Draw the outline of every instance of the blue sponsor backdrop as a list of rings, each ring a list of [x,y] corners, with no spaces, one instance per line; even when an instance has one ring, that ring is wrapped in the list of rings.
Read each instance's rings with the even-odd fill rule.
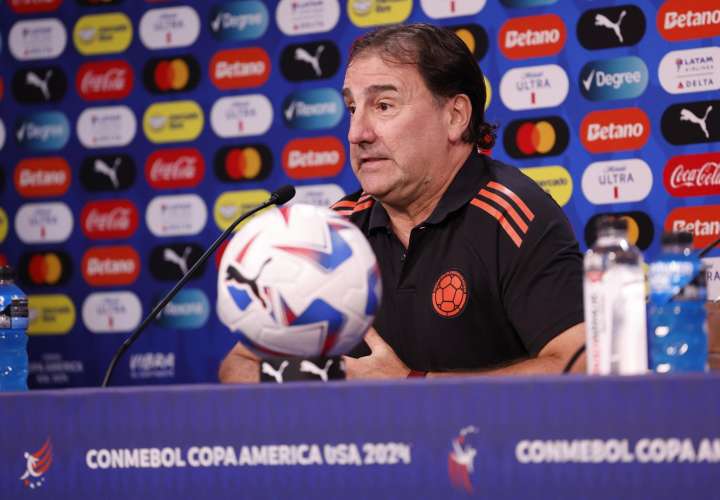
[[[351,42],[366,30],[351,23],[349,9],[359,16],[368,8],[392,6],[398,2],[296,1],[297,20],[289,22],[277,19],[278,1],[141,3],[127,2],[98,6],[66,0],[54,11],[19,14],[11,6],[26,3],[12,0],[0,5],[0,22],[3,93],[0,108],[5,137],[0,156],[0,197],[8,231],[0,247],[1,256],[15,265],[29,252],[67,252],[72,260],[62,272],[70,277],[61,284],[49,284],[51,272],[40,265],[35,271],[46,278],[21,283],[30,294],[66,294],[74,304],[74,326],[64,335],[38,331],[30,340],[31,387],[96,386],[112,354],[124,338],[124,333],[100,334],[90,332],[82,315],[99,313],[82,309],[87,296],[98,291],[131,290],[139,299],[145,315],[170,285],[150,273],[152,251],[159,246],[207,245],[218,233],[215,202],[223,192],[262,189],[270,191],[290,180],[282,166],[283,148],[291,139],[334,135],[344,142],[349,120],[338,99],[344,72],[314,67],[313,58],[319,55],[317,41],[333,42],[345,62]],[[611,1],[488,0],[477,15],[431,19],[416,0],[406,21],[433,22],[445,26],[478,25],[487,33],[489,48],[480,61],[493,90],[486,117],[502,126],[493,156],[520,167],[563,166],[572,177],[572,195],[564,208],[584,248],[587,222],[599,212],[642,213],[638,220],[638,241],[649,241],[646,256],[652,260],[658,249],[658,235],[673,207],[716,205],[718,195],[673,198],[663,185],[664,164],[674,156],[718,151],[719,130],[702,131],[698,122],[716,93],[717,82],[703,83],[693,93],[669,94],[659,85],[658,64],[669,51],[718,46],[719,36],[689,36],[673,43],[659,33],[657,15],[668,3],[655,0],[628,2]],[[116,384],[214,382],[219,361],[237,339],[221,326],[214,311],[216,292],[216,268],[211,262],[189,290],[177,299],[176,316],[166,314],[146,332],[117,369]],[[648,116],[652,127],[648,139],[639,149],[593,154],[582,145],[580,124],[590,111],[627,108],[640,107]],[[531,106],[513,113],[501,99],[499,85],[504,74],[513,68],[557,64],[568,74],[570,93],[558,107]],[[619,187],[619,203],[593,206],[581,189],[582,173],[591,162],[642,158],[653,169],[653,184],[647,199],[631,203],[621,202],[628,176],[609,176],[596,182],[598,190]],[[220,97],[263,93],[273,105],[273,124],[263,136],[220,138],[210,124],[210,109]],[[146,208],[154,197],[191,192],[199,194],[208,208],[208,219],[200,233],[167,237],[152,236],[145,219]],[[510,59],[498,40],[503,25],[510,19],[551,13],[560,16],[565,26],[565,43],[549,56],[527,57],[515,46]],[[19,240],[13,217],[25,203],[61,200],[70,206],[76,221],[69,239],[62,243],[25,245]],[[196,140],[158,145],[148,140],[143,129],[145,111],[151,104],[176,100],[195,101],[204,113],[204,125]],[[86,150],[78,139],[76,124],[80,113],[91,106],[128,106],[136,117],[137,130],[129,145]],[[141,41],[140,18],[149,10],[188,4],[196,11],[200,22],[199,37],[189,46],[150,50]],[[209,74],[211,57],[221,50],[259,46],[267,52],[271,63],[269,79],[264,85],[220,91]],[[81,259],[88,247],[130,244],[141,256],[140,276],[133,284],[94,288],[83,279]],[[143,174],[147,157],[159,148],[197,148],[205,160],[204,176],[197,186],[155,190]],[[129,47],[121,52],[82,56],[75,47],[73,31],[80,16],[124,12],[132,22],[133,34]],[[14,169],[22,159],[58,155],[66,159],[72,170],[71,186],[63,196],[23,198],[13,184]],[[9,32],[16,22],[49,18],[61,19],[67,33],[67,43],[59,59],[17,60],[9,48]],[[81,229],[80,213],[90,200],[128,199],[138,208],[139,227],[130,237],[117,240],[90,240]],[[79,95],[76,77],[81,64],[109,60],[127,61],[134,71],[134,81],[128,97],[85,100]],[[215,157],[222,148],[261,144],[268,147],[273,167],[261,181],[218,176]],[[18,102],[9,88],[17,71],[61,66],[69,87],[58,102],[43,103],[35,81],[27,84],[36,91],[31,103]],[[137,170],[114,183],[106,182],[102,190],[92,190],[80,176],[82,164],[97,155],[108,155],[94,172],[107,172],[119,155],[129,155]],[[561,134],[565,127],[537,126],[534,133],[505,138],[502,127],[515,120],[558,117],[566,122],[569,135],[567,148],[552,147],[552,133]],[[675,146],[664,137],[660,125],[664,111],[673,104],[701,102],[681,121],[679,108],[668,118],[668,130],[685,131],[691,142],[682,137]],[[30,116],[36,125],[52,123],[65,131],[46,140],[18,138],[18,128]],[[337,177],[294,180],[299,185],[335,183],[349,193],[358,187],[347,164]],[[174,57],[190,54],[201,66],[197,86],[185,91],[185,69],[170,62]],[[280,69],[284,51],[290,46],[306,44],[304,52],[292,51],[305,80],[288,79]],[[168,58],[151,86],[143,82],[145,65],[153,58]],[[317,32],[290,36],[283,33],[318,26],[337,9],[340,19]],[[598,72],[630,72],[629,82],[619,76],[597,79]],[[528,154],[507,154],[504,143],[522,151],[522,140]],[[716,105],[706,121],[714,127],[720,107]],[[715,80],[720,61],[711,60],[709,73]],[[335,108],[331,113],[309,116],[322,107]],[[535,96],[525,93],[515,98],[531,103]],[[695,7],[708,11],[712,2],[703,1]],[[558,83],[540,80],[520,87]],[[460,33],[473,44],[471,29]],[[453,3],[438,1],[448,13]],[[582,87],[595,70],[589,90]],[[538,150],[551,151],[551,156],[538,154]],[[279,21],[289,25],[280,31]]]

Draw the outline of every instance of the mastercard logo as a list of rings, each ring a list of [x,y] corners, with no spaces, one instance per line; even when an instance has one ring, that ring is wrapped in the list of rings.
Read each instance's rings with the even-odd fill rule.
[[[514,158],[529,158],[559,155],[567,148],[569,140],[569,130],[567,124],[559,117],[549,116],[526,120],[517,120],[510,123],[505,129],[503,142],[507,153]]]
[[[190,55],[183,55],[170,58],[158,58],[150,59],[144,67],[143,74],[144,85],[150,92],[158,94],[171,93],[187,91],[194,89],[197,85],[200,79],[200,66],[196,59]]]
[[[51,251],[49,252],[32,252],[23,254],[20,258],[18,275],[22,283],[33,286],[50,286],[61,285],[67,282],[70,276],[72,265],[70,257],[67,253],[60,251]]]
[[[482,27],[476,24],[465,24],[463,25],[459,25],[449,26],[448,29],[452,30],[465,44],[473,55],[479,62],[487,53],[489,45],[489,41],[487,33]]]
[[[260,144],[252,144],[240,147],[226,147],[222,148],[216,153],[214,161],[215,173],[219,180],[226,182],[234,182],[257,181],[267,178],[271,172],[273,160],[272,154],[270,150],[267,146]]]
[[[588,221],[585,227],[584,234],[586,246],[590,249],[597,239],[597,232],[596,223],[599,218],[605,216],[612,216],[620,218],[628,222],[628,241],[642,250],[646,250],[652,242],[654,237],[654,227],[651,219],[646,213],[639,211],[627,211],[629,212],[601,213],[593,215]]]

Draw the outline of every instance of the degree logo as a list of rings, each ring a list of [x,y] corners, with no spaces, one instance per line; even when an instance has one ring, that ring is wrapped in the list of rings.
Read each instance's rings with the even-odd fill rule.
[[[134,330],[140,322],[142,314],[142,306],[136,294],[127,291],[92,293],[84,301],[82,307],[82,317],[85,327],[91,332],[96,334],[119,333],[125,333]]]
[[[183,55],[170,58],[157,58],[151,59],[145,64],[143,72],[143,81],[145,86],[151,93],[158,94],[171,93],[187,91],[194,89],[197,85],[200,79],[200,65],[192,55]]]
[[[124,199],[108,200],[93,201],[86,204],[81,211],[81,225],[83,232],[87,238],[95,240],[107,240],[128,238],[134,234],[138,226],[138,216],[137,209],[131,201]]]
[[[664,112],[661,119],[661,127],[664,138],[671,144],[678,145],[697,144],[720,141],[720,100],[713,100],[675,104],[668,107]]]
[[[639,211],[630,211],[626,212],[613,212],[615,213],[604,212],[593,215],[588,221],[585,227],[584,234],[586,246],[589,248],[594,244],[597,237],[596,223],[598,218],[605,216],[612,216],[621,218],[628,222],[628,241],[643,251],[649,247],[654,237],[654,227],[651,219],[646,213]]]
[[[646,29],[646,20],[642,10],[634,5],[622,5],[617,6],[586,10],[577,22],[577,37],[583,47],[590,50],[594,50],[636,45],[644,36]]]
[[[283,148],[282,157],[282,165],[287,176],[293,179],[302,179],[328,177],[332,177],[339,174],[345,162],[345,151],[342,143],[336,137],[330,136],[292,140]]]
[[[152,105],[145,111],[143,119],[143,129],[148,140],[155,143],[182,142],[195,140],[201,134],[204,124],[204,116],[201,108],[195,101],[186,100],[157,103]]]
[[[662,58],[658,68],[658,76],[663,89],[670,94],[681,94],[716,90],[720,89],[720,47],[705,47],[694,49],[671,51]]]
[[[488,34],[482,26],[475,24],[464,24],[462,25],[458,25],[448,26],[447,28],[453,31],[466,45],[475,58],[479,61],[486,55],[489,45]]]
[[[19,21],[11,27],[8,37],[8,43],[10,51],[14,58],[20,61],[51,59],[58,57],[63,53],[67,42],[67,34],[64,26],[59,19],[50,18]]]
[[[340,15],[340,6],[338,0],[280,0],[276,10],[276,22],[281,32],[289,36],[326,32],[331,30],[337,25]]]
[[[667,0],[658,10],[656,19],[658,31],[663,38],[669,41],[677,41],[699,39],[720,36],[720,7],[716,0],[695,0],[688,2],[681,0]]]
[[[546,65],[509,69],[503,76],[500,83],[500,93],[501,99],[506,107],[513,111],[531,109],[554,107],[563,103],[569,91],[569,82],[566,72],[560,65]]]
[[[670,159],[664,167],[664,187],[673,196],[707,196],[720,195],[720,152],[678,156]]]
[[[140,257],[132,246],[109,246],[107,247],[92,247],[85,252],[82,258],[81,268],[84,281],[92,286],[119,286],[132,284],[137,278],[140,272]]]
[[[30,294],[28,298],[29,320],[28,335],[32,336],[41,335],[64,335],[70,332],[76,321],[76,312],[75,307],[71,299],[67,295],[61,294]]]
[[[551,116],[522,120],[516,120],[507,125],[504,132],[504,145],[506,152],[512,157],[518,159],[560,155],[565,150],[569,141],[569,131],[567,125],[560,117]]]
[[[538,167],[524,168],[520,169],[522,172],[533,180],[545,191],[562,207],[570,200],[573,192],[573,182],[568,170],[561,166],[544,166]]]
[[[166,328],[182,329],[185,330],[202,328],[206,323],[210,314],[210,306],[209,301],[206,295],[201,289],[195,288],[186,288],[178,293],[165,307],[157,318],[158,323]]]
[[[653,177],[651,169],[645,161],[638,159],[628,159],[624,160],[617,160],[596,162],[589,165],[584,172],[582,178],[582,189],[586,198],[593,204],[603,204],[637,202],[644,200],[650,193],[653,183]]]
[[[648,70],[642,59],[634,56],[628,56],[599,61],[592,61],[585,64],[580,72],[579,84],[582,95],[590,100],[600,101],[635,98],[643,94],[648,84]]]
[[[154,278],[163,281],[175,281],[181,278],[199,259],[203,253],[203,249],[199,245],[192,243],[173,243],[175,244],[162,245],[154,247],[151,252],[149,259],[150,264],[149,269]],[[206,264],[202,264],[195,274],[192,277],[193,280],[201,278]]]
[[[207,219],[207,208],[202,198],[194,194],[185,194],[183,195],[174,195],[158,196],[152,199],[148,205],[145,214],[145,221],[148,228],[154,236],[161,237],[192,235],[198,234],[205,227]]]
[[[194,44],[200,32],[200,21],[197,13],[192,7],[186,6],[149,9],[142,17],[139,24],[140,39],[145,47],[151,50],[184,47]]]
[[[87,15],[78,19],[73,30],[73,39],[76,49],[83,55],[94,55],[120,53],[125,51],[132,41],[133,31],[131,20],[124,13],[115,12],[113,13]]]
[[[72,232],[74,217],[67,204],[60,202],[48,202],[46,203],[30,203],[22,205],[16,213],[14,223],[15,231],[21,241],[28,244],[43,243],[61,243],[67,240]]]
[[[283,100],[283,117],[287,126],[298,129],[313,130],[331,128],[337,125],[342,118],[344,111],[344,105],[342,99],[337,91],[331,88],[317,88],[296,92],[290,95]]]
[[[219,229],[223,231],[233,223],[238,216],[268,199],[270,193],[263,189],[255,189],[257,190],[234,191],[223,192],[215,201],[213,212],[215,222]],[[247,221],[243,221],[235,230],[235,232],[242,228]]]
[[[81,98],[91,101],[98,100],[114,100],[127,98],[132,90],[134,79],[133,69],[126,61],[120,60],[102,61],[84,63],[79,69],[76,76],[76,89]]]
[[[30,151],[56,151],[62,149],[68,141],[70,136],[69,122],[63,112],[57,111],[43,111],[32,113],[20,118],[16,121],[15,132],[15,137],[19,146]]]
[[[245,1],[233,1],[214,6],[210,9],[209,18],[210,31],[215,38],[224,41],[245,41],[257,39],[263,36],[268,28],[269,16],[267,9],[261,1],[249,0]]]
[[[127,189],[134,183],[136,172],[135,164],[132,158],[126,154],[115,154],[113,155],[103,155],[91,156],[84,159],[81,166],[79,175],[81,183],[85,189],[91,192],[112,191],[118,191]]]
[[[258,181],[267,178],[271,172],[273,160],[272,154],[269,148],[262,144],[248,144],[250,145],[225,147],[218,150],[215,156],[214,164],[216,176],[222,181],[227,182],[235,182]]]
[[[55,103],[62,100],[67,90],[67,81],[64,71],[58,66],[52,66],[18,70],[14,75],[12,81],[12,89],[13,95],[17,101],[25,104],[48,103]]]
[[[407,19],[412,11],[413,0],[395,0],[391,2],[376,1],[370,0],[347,0],[347,10],[348,16],[354,25],[363,28],[381,25],[401,23]]]
[[[427,16],[433,19],[438,19],[465,16],[472,16],[480,12],[486,4],[486,0],[420,0],[422,9]]]
[[[243,137],[247,136],[262,135],[270,128],[273,120],[273,108],[267,97],[261,94],[253,94],[241,96],[225,97],[216,100],[211,110],[211,125],[215,134],[222,138]]]
[[[71,181],[71,170],[66,160],[61,157],[49,157],[45,158],[28,158],[20,161],[15,168],[14,181],[15,188],[21,196],[30,198],[62,196],[68,191]]]
[[[30,14],[50,12],[58,9],[63,0],[9,0],[7,3],[14,12],[18,14]]]
[[[70,277],[72,266],[72,262],[68,254],[62,251],[49,251],[47,252],[29,252],[25,253],[20,257],[19,270],[19,277],[22,282],[28,285],[35,286],[49,286],[62,285],[66,283]]]
[[[80,143],[87,148],[99,148],[128,145],[135,136],[137,127],[135,115],[128,106],[109,106],[103,107],[87,108],[79,115],[76,126],[76,130]]]
[[[624,108],[622,109],[595,111],[588,114],[582,121],[580,129],[580,136],[584,147],[591,153],[599,153],[630,150],[636,150],[642,148],[648,140],[650,132],[650,123],[646,113],[639,108]]]
[[[204,177],[205,165],[203,155],[195,148],[179,148],[177,149],[156,150],[148,156],[145,165],[145,177],[149,185],[155,189],[191,188],[197,186]]]
[[[216,53],[211,59],[209,72],[212,83],[220,90],[227,90],[256,87],[262,85],[269,79],[271,64],[268,54],[264,49],[257,47],[225,50]]]
[[[711,243],[720,236],[720,205],[707,205],[703,206],[681,207],[672,210],[665,220],[664,230],[676,232],[683,231],[693,233],[693,247],[697,249],[703,248]]]
[[[567,36],[565,24],[560,17],[554,14],[512,18],[505,22],[498,33],[498,44],[504,56],[509,59],[516,60],[538,57],[544,57],[557,54],[564,46]]]
[[[289,45],[283,51],[280,58],[280,69],[287,80],[294,82],[308,80],[326,79],[335,75],[340,67],[340,53],[336,45],[329,40]]]

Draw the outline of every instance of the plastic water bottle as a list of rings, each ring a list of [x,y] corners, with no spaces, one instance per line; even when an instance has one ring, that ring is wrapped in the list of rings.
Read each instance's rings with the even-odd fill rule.
[[[621,374],[625,375],[647,373],[648,365],[646,326],[645,288],[642,253],[627,241],[627,220],[611,217],[601,217],[597,223],[597,241],[584,257],[584,294],[587,360],[587,373],[597,375]]]
[[[0,270],[0,391],[22,391],[27,390],[28,361],[27,350],[28,304],[27,297],[14,283],[14,272],[10,266],[2,266]]]
[[[698,372],[707,371],[708,342],[705,303],[707,295],[706,284],[706,276],[701,260],[692,251],[692,233],[664,233],[661,240],[663,251],[659,259],[650,265],[649,273],[650,293],[649,318],[650,361],[652,370],[659,373],[678,372]]]

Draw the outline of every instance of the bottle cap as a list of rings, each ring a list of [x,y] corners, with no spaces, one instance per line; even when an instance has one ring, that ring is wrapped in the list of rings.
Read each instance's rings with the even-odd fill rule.
[[[627,219],[619,217],[615,217],[613,221],[613,228],[617,230],[619,230],[625,232],[628,230],[628,223]]]
[[[693,239],[693,234],[689,232],[664,232],[661,237],[661,245],[679,245],[688,246],[692,245]]]
[[[604,215],[597,218],[595,224],[596,231],[599,231],[603,229],[608,229],[614,227],[614,222],[616,219],[616,217],[609,215]]]
[[[1,267],[0,268],[0,281],[13,281],[15,278],[15,272],[11,265],[6,265]]]

